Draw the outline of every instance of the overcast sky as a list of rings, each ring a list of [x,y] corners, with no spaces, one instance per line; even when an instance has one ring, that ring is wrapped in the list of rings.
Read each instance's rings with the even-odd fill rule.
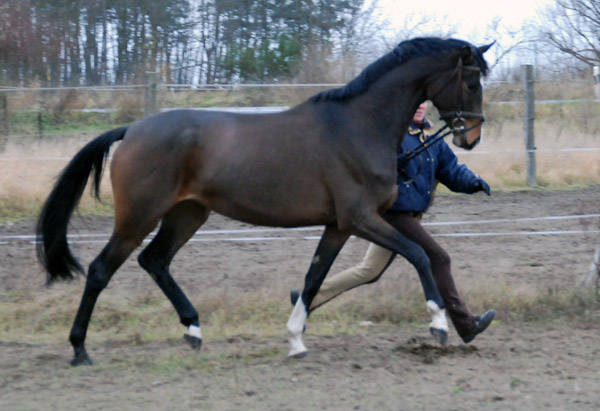
[[[501,17],[503,25],[514,28],[522,26],[526,20],[531,19],[536,16],[536,11],[552,3],[552,0],[500,0],[496,1],[474,0],[430,0],[426,1],[388,0],[379,0],[383,17],[390,21],[393,27],[395,21],[401,25],[407,15],[430,15],[440,24],[452,27],[457,31],[456,37],[462,38],[466,40],[472,39],[478,41],[487,40],[482,38],[472,38],[483,34],[495,17]]]

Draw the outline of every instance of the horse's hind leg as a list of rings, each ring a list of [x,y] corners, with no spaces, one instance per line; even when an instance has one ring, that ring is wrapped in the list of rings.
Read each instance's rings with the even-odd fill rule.
[[[90,265],[83,295],[70,334],[70,341],[74,349],[74,357],[70,365],[93,364],[87,353],[85,347],[85,341],[87,330],[92,313],[98,297],[102,291],[107,285],[114,273],[131,253],[142,241],[146,233],[141,234],[134,236],[124,236],[115,232],[108,243],[102,251]]]
[[[142,251],[138,258],[140,264],[152,277],[171,302],[178,313],[181,323],[189,328],[184,336],[193,348],[200,348],[202,340],[197,311],[175,281],[169,271],[170,264],[177,251],[193,236],[195,232],[208,218],[209,210],[195,202],[188,200],[176,205],[164,216],[158,233],[151,243]]]

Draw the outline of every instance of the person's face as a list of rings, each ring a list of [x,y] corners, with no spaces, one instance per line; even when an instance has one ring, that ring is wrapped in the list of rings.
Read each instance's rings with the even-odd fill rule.
[[[427,102],[422,102],[419,106],[414,115],[413,120],[414,122],[418,123],[422,122],[425,117],[428,105]]]

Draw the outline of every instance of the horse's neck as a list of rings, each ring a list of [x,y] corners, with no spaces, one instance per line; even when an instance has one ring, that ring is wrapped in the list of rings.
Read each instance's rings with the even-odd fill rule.
[[[405,65],[393,70],[373,84],[367,92],[362,95],[356,97],[356,106],[364,108],[366,116],[374,120],[373,124],[380,132],[380,138],[387,140],[387,144],[397,144],[398,147],[419,105],[425,101],[427,97],[426,88],[433,77],[438,75],[451,60],[450,55],[446,62],[444,58],[434,64],[426,64],[422,61],[407,62]]]
[[[399,145],[418,107],[425,100],[425,95],[424,91],[420,90],[418,84],[412,81],[407,81],[402,83],[386,81],[379,84],[374,84],[371,91],[357,97],[355,102],[356,106],[361,107],[365,117],[369,119],[370,126],[382,143],[395,147]]]

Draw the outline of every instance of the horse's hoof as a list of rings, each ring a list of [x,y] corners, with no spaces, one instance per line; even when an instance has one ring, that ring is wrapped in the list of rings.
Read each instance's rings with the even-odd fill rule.
[[[76,354],[70,363],[72,367],[73,366],[88,365],[93,365],[93,362],[86,352],[82,352],[77,354]]]
[[[186,342],[190,345],[192,349],[200,349],[202,344],[202,339],[188,334],[184,334],[184,338]]]
[[[304,358],[308,355],[308,351],[300,351],[302,352],[292,353],[291,352],[288,354],[288,358],[299,359]]]
[[[437,328],[430,327],[429,330],[434,339],[442,345],[446,345],[448,337],[448,332],[445,330]]]
[[[307,355],[308,350],[304,344],[302,340],[302,334],[295,335],[291,335],[289,339],[290,346],[290,350],[287,357],[294,358],[301,358]]]

